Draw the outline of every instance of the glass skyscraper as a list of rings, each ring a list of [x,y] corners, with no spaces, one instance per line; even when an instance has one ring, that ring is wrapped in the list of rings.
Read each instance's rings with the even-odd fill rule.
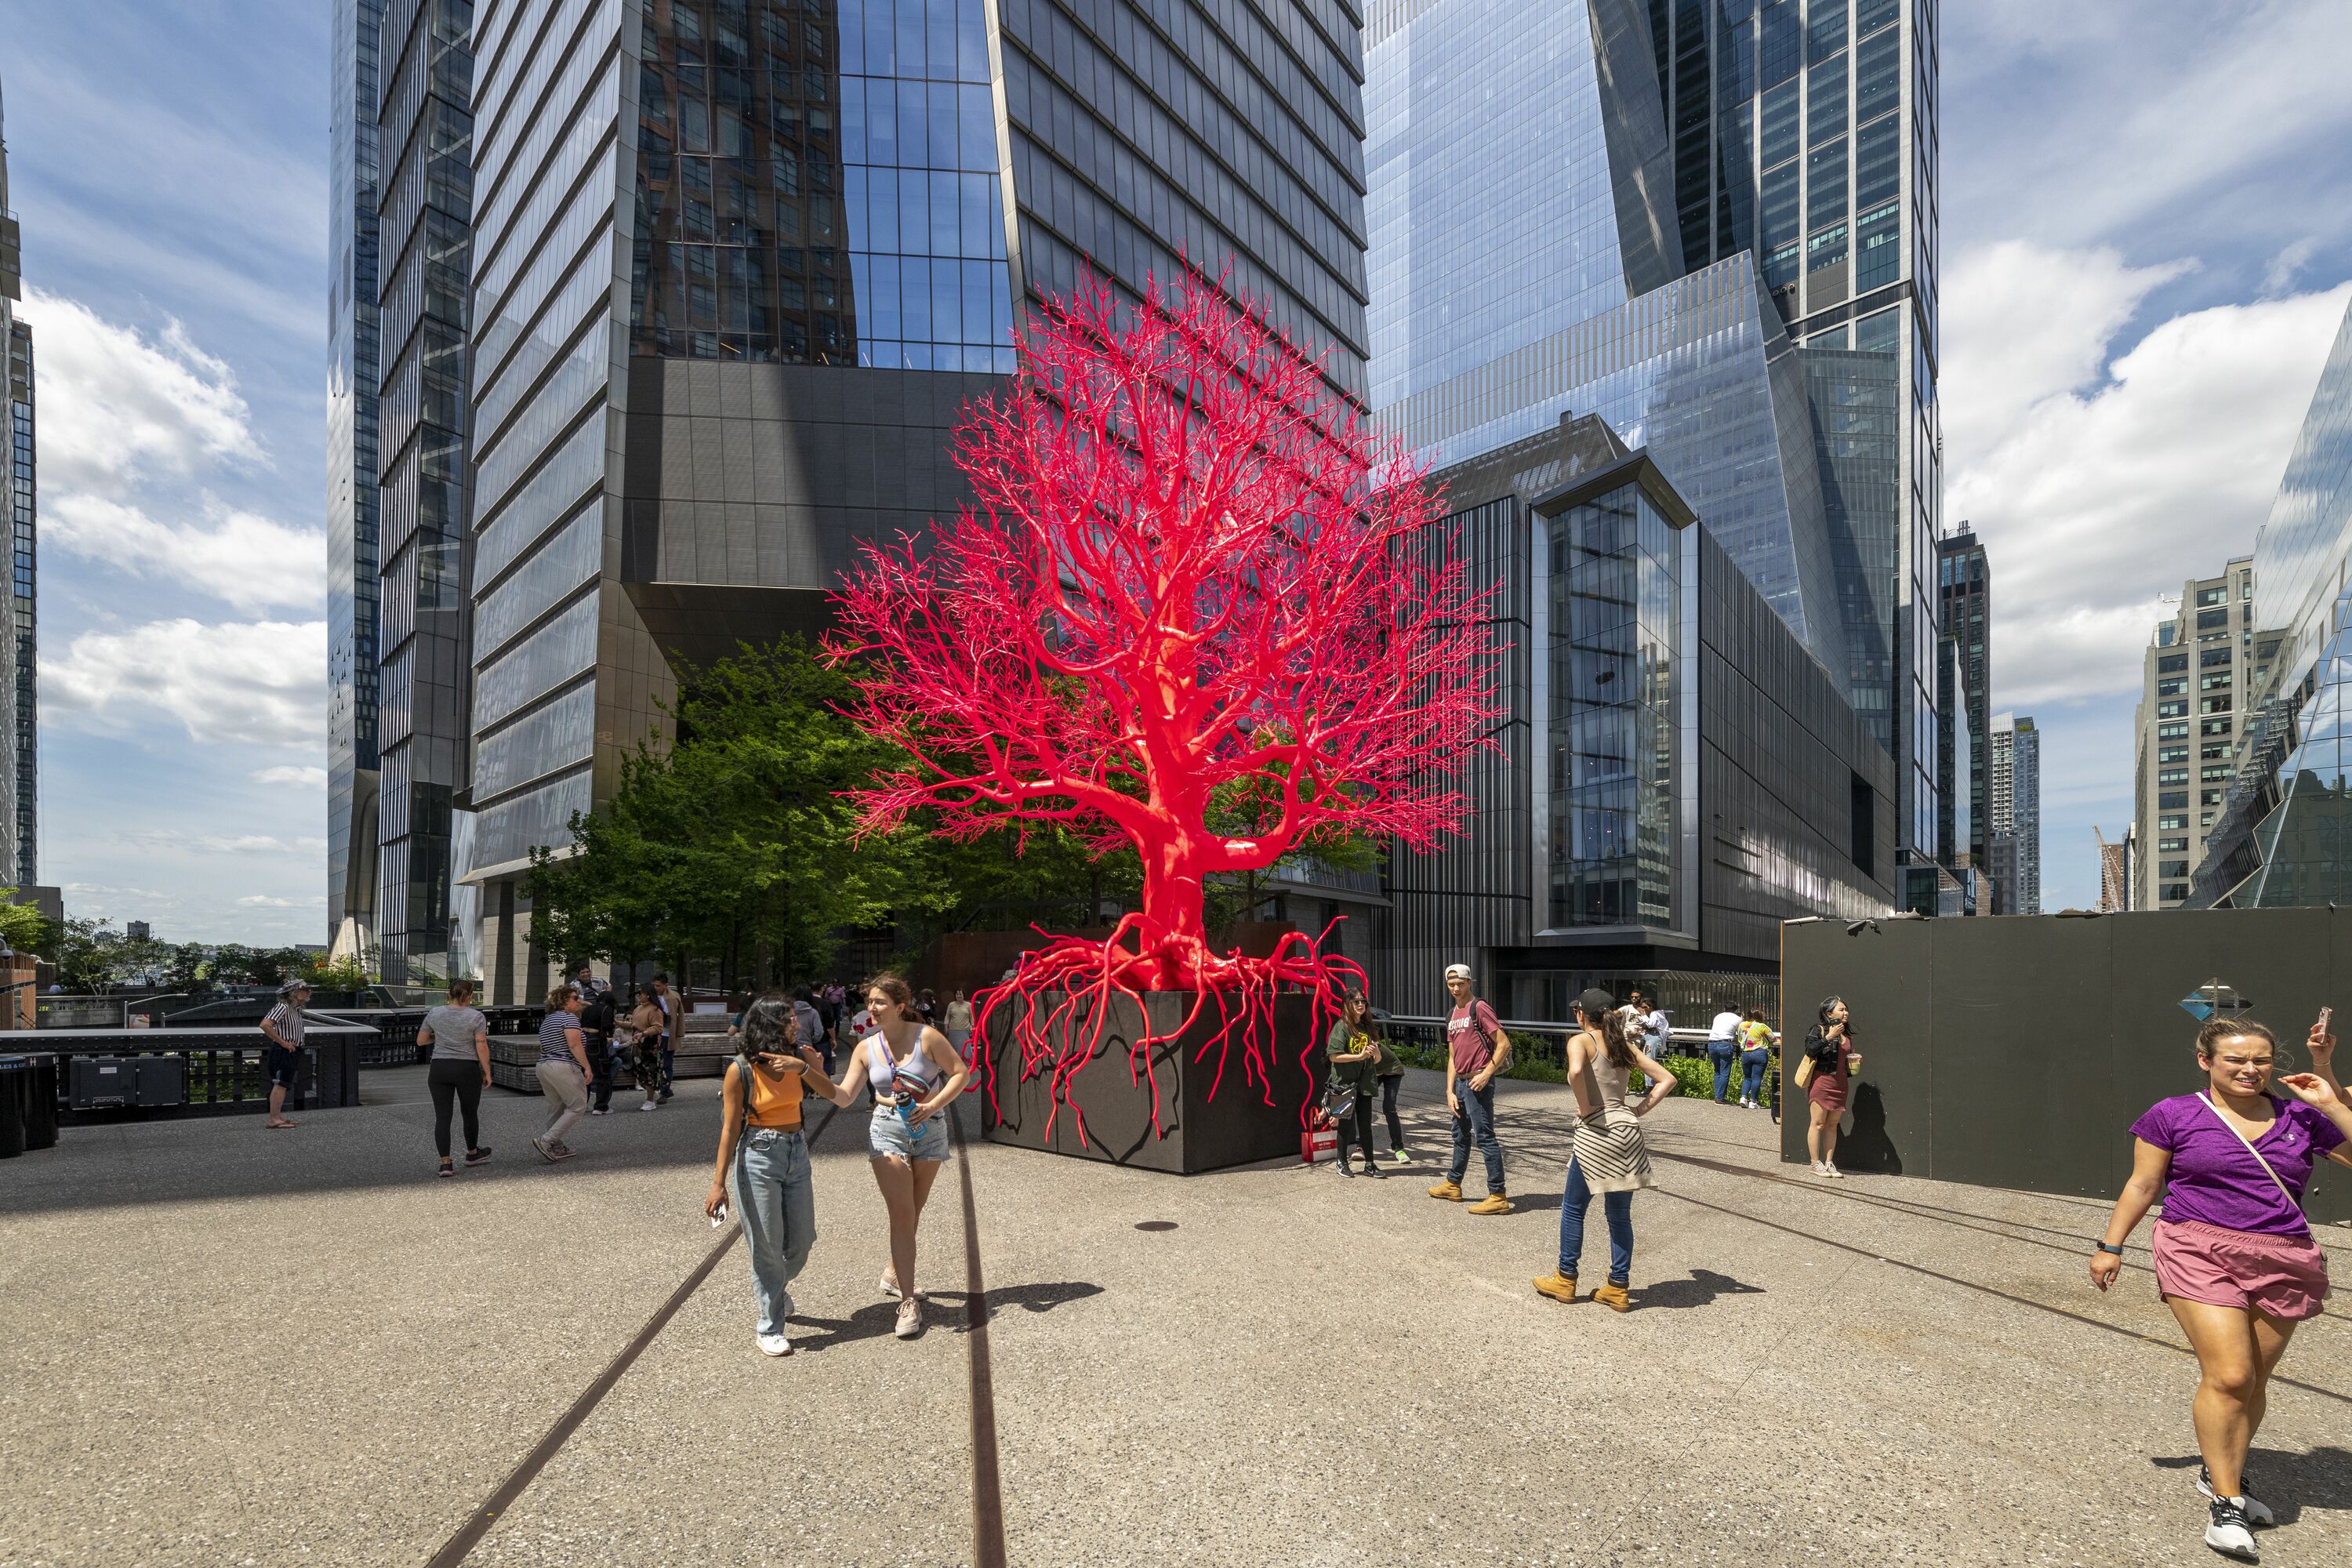
[[[0,874],[28,893],[37,881],[37,728],[36,565],[37,507],[34,338],[31,325],[15,312],[21,295],[21,235],[8,195],[5,116],[0,114],[0,502],[10,530],[12,569],[0,584],[0,741],[9,751],[0,761]]]
[[[1387,0],[1366,19],[1372,402],[1385,423],[1440,468],[1543,430],[1565,410],[1601,415],[1627,442],[1643,447],[1898,763],[1897,845],[1927,859],[1937,851],[1934,545],[1940,491],[1935,395],[1935,9],[1931,0],[1598,0],[1559,9],[1517,0]]]
[[[1986,551],[1965,521],[1958,531],[1939,542],[1937,552],[1938,623],[1944,640],[1952,646],[1951,701],[1946,703],[1939,689],[1939,710],[1946,713],[1945,743],[1938,774],[1940,858],[1955,866],[1963,853],[1978,868],[1986,864],[1989,823],[1986,768],[1989,758],[1990,646],[1990,574]],[[1955,702],[1961,710],[1956,722],[1948,710]]]
[[[379,608],[377,129],[378,43],[384,0],[335,0],[331,23],[330,248],[327,519],[329,664],[328,939],[338,953],[357,954],[377,941]]]
[[[569,818],[605,797],[626,749],[664,731],[678,670],[752,641],[823,625],[825,595],[862,540],[919,529],[965,493],[946,451],[961,406],[1011,369],[1010,331],[1031,293],[1073,286],[1086,265],[1130,291],[1192,261],[1261,300],[1358,400],[1365,390],[1360,74],[1353,15],[1327,0],[1265,12],[1217,0],[482,0],[472,14],[470,311],[465,333],[471,758],[455,878],[480,896],[481,969],[498,1000],[531,993],[554,961],[530,944],[525,876],[532,848],[566,843]]]
[[[2244,727],[2236,752],[2237,767],[2190,890],[2189,907],[2281,907],[2352,901],[2352,309],[2347,307],[2254,553],[2252,569],[2252,611],[2254,674],[2240,705]]]
[[[470,226],[474,213],[474,8],[469,0],[390,0],[382,10],[375,131],[384,173],[376,204],[381,247],[381,656],[378,937],[386,980],[416,982],[473,970],[469,892],[454,885],[453,859],[468,826],[458,803],[467,751],[467,559]]]

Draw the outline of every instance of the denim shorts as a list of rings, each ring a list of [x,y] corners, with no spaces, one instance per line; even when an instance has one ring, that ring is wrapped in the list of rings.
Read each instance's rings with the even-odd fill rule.
[[[896,1156],[911,1161],[943,1161],[948,1157],[950,1142],[945,1111],[936,1113],[919,1128],[910,1127],[894,1108],[876,1106],[869,1120],[869,1146],[874,1159]]]
[[[266,1069],[270,1083],[291,1089],[296,1087],[300,1058],[299,1051],[271,1044],[266,1051]]]

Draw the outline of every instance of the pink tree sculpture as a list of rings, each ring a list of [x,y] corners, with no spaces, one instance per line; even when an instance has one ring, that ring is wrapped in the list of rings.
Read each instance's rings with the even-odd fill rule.
[[[1472,587],[1421,469],[1330,393],[1316,363],[1204,282],[1190,279],[1134,306],[1098,284],[1041,309],[1019,342],[1021,374],[1005,393],[973,405],[956,445],[976,500],[929,540],[872,544],[835,597],[839,628],[826,651],[857,670],[859,719],[905,749],[906,765],[857,795],[868,831],[928,811],[942,834],[963,838],[1024,820],[1066,823],[1103,847],[1130,842],[1142,858],[1141,905],[1105,942],[1058,939],[1026,958],[1009,984],[981,994],[980,1031],[1008,999],[1060,1001],[1015,1008],[1024,1078],[1052,1070],[1057,1110],[1072,1074],[1095,1050],[1111,992],[1195,992],[1186,1027],[1210,1007],[1223,1023],[1202,1054],[1239,1037],[1260,1091],[1273,1094],[1271,1046],[1261,1026],[1276,991],[1305,985],[1328,1011],[1345,964],[1297,936],[1264,960],[1210,951],[1202,910],[1206,879],[1265,867],[1325,836],[1377,835],[1424,848],[1457,823],[1465,803],[1453,783],[1490,724],[1488,592]],[[1129,1065],[1149,1072],[1148,1039],[1135,1042]],[[1255,826],[1240,836],[1230,806],[1239,799]],[[1085,1016],[1092,1031],[1055,1026]]]

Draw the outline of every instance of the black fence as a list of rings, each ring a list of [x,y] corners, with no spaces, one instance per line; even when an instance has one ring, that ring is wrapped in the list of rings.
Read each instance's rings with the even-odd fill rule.
[[[180,1030],[142,1029],[0,1031],[0,1057],[36,1051],[57,1056],[57,1097],[60,1119],[68,1123],[137,1118],[228,1113],[266,1110],[270,1089],[266,1057],[269,1043],[257,1028]],[[362,1051],[378,1034],[373,1028],[312,1024],[308,1029],[288,1108],[318,1109],[359,1105],[359,1073]],[[177,1104],[147,1104],[131,1093],[132,1103],[74,1109],[75,1062],[96,1058],[130,1062],[154,1057],[173,1057],[182,1063]]]
[[[1842,1167],[2045,1193],[2113,1198],[2133,1168],[2129,1126],[2152,1102],[2202,1088],[2193,1044],[2201,1022],[2182,1005],[2210,982],[2230,986],[2279,1037],[2284,1066],[2308,1066],[2302,1041],[2324,1005],[2352,1020],[2352,910],[2296,909],[2148,912],[2091,918],[2054,916],[1792,923],[1783,928],[1783,975],[1790,1070],[1819,1000],[1835,994],[1847,1001],[1864,1068],[1850,1094],[1852,1127],[1837,1149]],[[2306,1197],[2314,1221],[2352,1221],[2352,1173],[2322,1164]],[[1806,1159],[1802,1114],[1783,1119],[1783,1160]]]

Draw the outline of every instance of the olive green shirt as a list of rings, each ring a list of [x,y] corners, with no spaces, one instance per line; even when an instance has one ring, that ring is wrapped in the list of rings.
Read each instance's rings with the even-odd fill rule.
[[[1376,1059],[1368,1059],[1356,1062],[1334,1062],[1330,1068],[1333,1084],[1354,1089],[1359,1094],[1376,1093],[1380,1062]],[[1327,1039],[1327,1055],[1333,1058],[1353,1054],[1366,1046],[1379,1044],[1368,1036],[1359,1037],[1352,1032],[1345,1020],[1337,1020]]]

